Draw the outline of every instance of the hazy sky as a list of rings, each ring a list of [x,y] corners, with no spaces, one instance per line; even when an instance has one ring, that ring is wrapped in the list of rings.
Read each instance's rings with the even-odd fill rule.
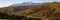
[[[0,7],[5,7],[10,5],[16,3],[28,2],[40,3],[41,2],[49,2],[56,1],[60,1],[60,0],[0,0]]]

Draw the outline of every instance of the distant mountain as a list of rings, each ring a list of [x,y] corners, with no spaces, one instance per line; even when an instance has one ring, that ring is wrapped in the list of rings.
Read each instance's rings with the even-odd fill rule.
[[[34,5],[38,5],[42,3],[38,3],[26,2],[22,2],[24,3],[20,3],[12,4],[12,6],[27,6]]]
[[[10,5],[9,8],[5,8],[8,9],[12,9],[10,8],[15,9],[11,11],[16,11],[25,10],[29,8],[34,7],[36,5],[40,5],[42,3],[36,3],[28,2],[24,2],[22,3],[18,3]]]

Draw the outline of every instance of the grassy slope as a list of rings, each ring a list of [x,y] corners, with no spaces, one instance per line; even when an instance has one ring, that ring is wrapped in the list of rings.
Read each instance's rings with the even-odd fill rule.
[[[60,13],[59,15],[60,11],[60,7],[59,9],[60,3],[60,2],[54,2],[50,3],[47,3],[42,5],[38,5],[25,10],[23,10],[15,12],[11,11],[13,12],[8,12],[7,10],[3,9],[0,11],[0,13],[7,14],[8,14],[8,16],[14,17],[15,19],[15,16],[19,16],[17,17],[23,16],[25,19],[24,15],[25,16],[28,18],[38,18],[44,20],[42,19],[46,20],[50,19],[54,19],[58,17],[60,17]],[[12,7],[11,9],[13,9]],[[14,16],[12,16],[12,15],[13,15]]]

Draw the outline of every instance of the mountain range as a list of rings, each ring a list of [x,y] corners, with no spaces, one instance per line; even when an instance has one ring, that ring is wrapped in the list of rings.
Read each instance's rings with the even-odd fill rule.
[[[12,6],[27,6],[34,5],[38,5],[42,3],[38,3],[26,2],[22,2],[24,3],[20,3],[12,4]]]

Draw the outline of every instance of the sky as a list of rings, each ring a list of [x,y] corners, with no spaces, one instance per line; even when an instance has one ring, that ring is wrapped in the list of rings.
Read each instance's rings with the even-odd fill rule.
[[[58,1],[59,3],[60,0],[0,0],[0,9],[2,7],[6,7],[13,4],[18,3],[29,2],[38,3],[45,2],[49,2]]]

